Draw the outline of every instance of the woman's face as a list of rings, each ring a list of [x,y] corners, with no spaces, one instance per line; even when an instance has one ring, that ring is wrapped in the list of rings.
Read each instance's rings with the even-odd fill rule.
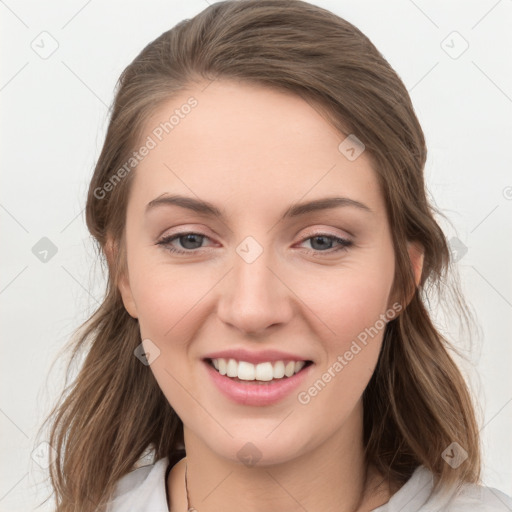
[[[162,391],[183,422],[187,435],[215,454],[237,461],[248,454],[269,463],[284,462],[314,449],[331,437],[346,434],[347,439],[361,429],[361,396],[376,366],[386,320],[397,316],[400,306],[390,301],[394,270],[394,253],[384,203],[369,156],[355,143],[339,133],[309,104],[298,97],[254,85],[220,80],[184,91],[163,106],[147,122],[139,156],[127,210],[126,234],[128,275],[120,284],[125,307],[138,321],[152,371]],[[207,361],[218,352],[234,350],[228,370],[242,376],[241,382],[221,374]],[[283,366],[296,370],[288,360],[311,361],[294,377],[281,376]],[[181,205],[164,198],[181,196]],[[273,381],[251,381],[254,376]]]

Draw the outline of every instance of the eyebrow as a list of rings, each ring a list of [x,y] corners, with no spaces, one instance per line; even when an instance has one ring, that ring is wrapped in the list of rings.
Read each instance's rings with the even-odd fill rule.
[[[374,213],[368,206],[361,202],[347,197],[327,197],[296,204],[289,207],[282,216],[281,221],[291,218],[297,217],[308,213],[341,207],[353,207],[366,212]],[[221,210],[211,203],[186,196],[162,194],[148,203],[146,207],[146,214],[157,207],[173,205],[188,209],[201,214],[219,218],[225,221],[225,216]]]

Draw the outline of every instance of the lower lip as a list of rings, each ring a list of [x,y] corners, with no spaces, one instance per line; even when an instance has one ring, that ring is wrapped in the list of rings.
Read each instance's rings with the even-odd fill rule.
[[[289,395],[301,384],[314,364],[311,364],[292,376],[279,379],[265,383],[258,383],[254,381],[239,382],[233,380],[229,377],[222,375],[206,361],[203,361],[211,378],[220,391],[226,396],[232,400],[242,405],[259,406],[269,405],[277,402]]]

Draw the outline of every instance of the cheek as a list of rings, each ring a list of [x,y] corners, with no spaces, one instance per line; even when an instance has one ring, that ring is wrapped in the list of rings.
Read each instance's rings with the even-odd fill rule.
[[[352,414],[364,391],[375,369],[387,323],[383,320],[388,310],[388,297],[392,280],[390,276],[378,279],[369,273],[364,279],[360,274],[356,273],[350,276],[345,275],[337,281],[326,282],[321,289],[317,288],[304,302],[315,306],[311,308],[319,316],[315,323],[318,327],[317,336],[322,341],[324,356],[319,363],[318,372],[299,390],[298,399],[308,413],[304,416],[314,431],[316,418],[326,417],[323,428],[328,434]],[[324,415],[326,410],[330,411],[329,416]],[[330,330],[324,329],[326,324]]]
[[[194,317],[198,314],[201,308],[201,298],[206,295],[212,286],[204,273],[188,271],[179,266],[161,265],[145,265],[138,266],[132,284],[132,288],[137,305],[142,336],[162,340],[179,339],[186,343],[185,327],[193,323],[197,324]]]
[[[322,323],[329,328],[321,332],[326,332],[333,345],[340,349],[348,344],[367,328],[373,326],[382,314],[386,313],[393,276],[393,267],[386,265],[380,268],[374,266],[372,271],[368,267],[356,268],[347,268],[342,271],[332,272],[330,276],[325,278],[314,276],[302,282],[298,294],[304,302],[316,315],[318,319],[316,323]]]
[[[194,415],[200,415],[201,411],[191,409],[190,396],[184,392],[184,388],[188,389],[195,362],[188,354],[191,337],[197,335],[197,329],[204,320],[204,308],[201,299],[205,300],[214,283],[209,282],[206,274],[187,270],[180,265],[145,264],[137,267],[137,272],[134,276],[132,288],[137,304],[140,329],[142,339],[150,339],[159,349],[158,357],[151,363],[151,370],[160,388],[168,401],[184,421],[193,421]]]

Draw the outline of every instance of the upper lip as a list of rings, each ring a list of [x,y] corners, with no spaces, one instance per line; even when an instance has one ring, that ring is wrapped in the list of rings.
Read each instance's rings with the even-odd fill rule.
[[[244,361],[254,364],[266,362],[285,361],[308,361],[310,359],[294,354],[284,352],[279,350],[267,349],[256,351],[252,351],[242,348],[236,349],[229,349],[212,352],[204,356],[204,359],[218,359],[216,358],[233,359],[239,361]]]

